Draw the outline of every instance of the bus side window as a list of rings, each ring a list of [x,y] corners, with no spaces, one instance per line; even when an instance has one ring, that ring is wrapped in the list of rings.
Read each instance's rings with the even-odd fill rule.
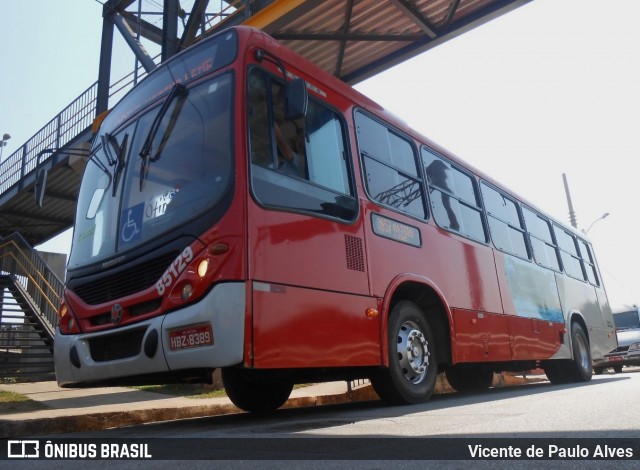
[[[576,240],[574,236],[558,226],[554,227],[564,270],[569,276],[582,280],[586,280],[582,267],[582,264],[579,256],[577,250]]]
[[[396,133],[383,124],[365,115],[361,112],[357,112],[355,116],[358,144],[363,166],[365,170],[366,186],[371,199],[394,209],[422,219],[426,218],[426,209],[423,197],[423,183],[418,170],[414,148],[408,139]]]
[[[547,267],[556,271],[561,271],[557,248],[552,235],[550,222],[545,218],[524,207],[523,212],[525,223],[529,236],[533,253],[533,257],[536,263],[542,266]]]
[[[284,174],[302,178],[306,177],[304,146],[301,140],[303,122],[289,121],[284,120],[284,85],[268,77],[261,71],[256,69],[252,71],[249,78],[248,93],[248,113],[251,160],[253,164],[279,171]]]
[[[297,128],[296,133],[297,141],[302,149],[306,149],[306,160],[309,180],[320,185],[345,194],[350,194],[351,190],[347,162],[347,155],[344,143],[342,126],[340,121],[334,112],[310,101],[308,105],[308,113],[304,129]]]
[[[253,70],[251,74],[249,80],[247,99],[248,99],[248,117],[250,140],[251,163],[266,167],[273,165],[272,148],[271,139],[269,131],[269,112],[267,91],[264,74],[257,70]]]
[[[317,100],[309,99],[306,117],[293,120],[284,118],[284,86],[280,78],[268,74],[260,69],[255,68],[250,71],[247,95],[247,105],[252,186],[255,197],[264,205],[273,208],[283,208],[352,221],[357,213],[358,207],[353,188],[346,145],[346,127],[338,114]]]
[[[524,259],[529,259],[524,228],[519,215],[518,207],[514,201],[495,189],[483,183],[482,185],[482,194],[488,218],[490,233],[495,246],[501,250],[515,255]]]
[[[583,239],[578,239],[579,251],[585,273],[586,273],[588,281],[595,286],[599,286],[600,284],[594,257],[593,256],[592,251],[589,245]]]
[[[427,149],[422,148],[422,159],[428,184],[430,200],[435,220],[440,226],[462,234],[475,240],[483,242],[487,241],[482,215],[482,211],[476,183],[473,178]]]

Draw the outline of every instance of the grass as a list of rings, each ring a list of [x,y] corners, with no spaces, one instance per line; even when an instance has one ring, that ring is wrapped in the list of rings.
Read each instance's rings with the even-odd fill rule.
[[[225,397],[226,395],[224,389],[218,390],[213,389],[205,385],[199,384],[168,384],[164,385],[148,385],[131,387],[140,390],[174,396],[182,396],[190,398],[199,399],[217,397]]]
[[[43,409],[47,409],[47,406],[39,402],[30,399],[23,395],[17,393],[5,391],[0,391],[0,414],[8,414],[25,412]]]

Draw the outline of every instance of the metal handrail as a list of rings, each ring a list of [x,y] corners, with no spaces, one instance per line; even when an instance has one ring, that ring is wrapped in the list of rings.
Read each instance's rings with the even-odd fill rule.
[[[72,140],[84,130],[91,126],[95,113],[97,97],[97,89],[98,81],[82,93],[69,105],[64,109],[16,151],[0,164],[0,196],[12,187],[28,174],[36,168],[39,153],[43,150],[51,148],[61,148]],[[47,162],[51,155],[41,162]]]
[[[49,332],[53,334],[57,320],[57,312],[64,288],[64,284],[39,255],[24,239],[19,233],[15,233],[8,237],[0,239],[0,272],[12,275],[30,297],[38,309],[35,313]]]

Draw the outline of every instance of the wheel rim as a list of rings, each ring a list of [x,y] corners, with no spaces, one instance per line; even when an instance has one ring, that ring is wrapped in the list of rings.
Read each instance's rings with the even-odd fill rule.
[[[398,331],[397,342],[397,356],[400,368],[405,379],[413,384],[420,384],[426,377],[429,364],[429,356],[428,343],[423,333],[415,322],[411,321],[404,322]]]
[[[589,347],[586,339],[584,335],[578,334],[576,337],[576,342],[578,358],[580,365],[583,370],[589,370],[590,366]]]

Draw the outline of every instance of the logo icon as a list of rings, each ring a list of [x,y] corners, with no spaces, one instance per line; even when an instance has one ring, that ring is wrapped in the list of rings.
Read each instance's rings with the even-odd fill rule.
[[[119,324],[121,322],[123,313],[123,309],[121,305],[120,304],[116,304],[112,307],[111,312],[111,322],[115,325]]]
[[[39,440],[8,440],[8,458],[39,458]]]

